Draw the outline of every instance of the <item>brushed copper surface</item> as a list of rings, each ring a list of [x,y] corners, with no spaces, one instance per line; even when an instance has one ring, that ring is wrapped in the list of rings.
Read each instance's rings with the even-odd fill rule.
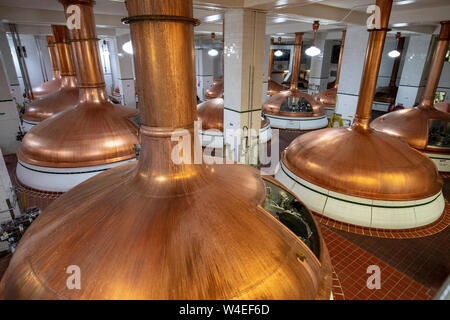
[[[450,21],[445,21],[441,23],[441,29],[438,41],[431,64],[430,72],[425,90],[421,101],[418,107],[396,111],[380,117],[371,122],[371,128],[400,138],[405,141],[412,147],[421,150],[427,150],[432,148],[428,146],[429,130],[429,120],[450,121],[450,114],[440,111],[433,106],[434,95],[442,72],[445,56],[448,49],[450,36]],[[441,150],[447,154],[448,150]]]
[[[33,93],[33,98],[38,99],[50,93],[57,91],[61,86],[61,77],[59,65],[59,59],[57,53],[54,36],[47,36],[46,38],[53,70],[53,76],[51,80],[47,81],[40,85],[35,87],[32,89]]]
[[[450,101],[445,101],[438,103],[434,105],[435,108],[440,111],[449,113],[450,111]]]
[[[397,33],[396,37],[398,42],[397,41],[397,46],[396,50],[400,52],[400,55],[395,59],[391,75],[389,86],[377,88],[374,98],[374,101],[387,103],[391,104],[395,103],[395,101],[397,94],[398,88],[396,84],[397,77],[400,66],[405,41],[405,37],[400,37],[400,33]]]
[[[341,70],[342,66],[342,59],[345,46],[346,28],[342,32],[341,46],[339,56],[337,71],[335,80],[332,82],[333,86],[321,92],[314,96],[314,99],[319,102],[325,107],[330,108],[335,108],[336,104],[337,94],[340,77]]]
[[[223,76],[217,77],[219,78],[214,79],[213,85],[209,88],[205,94],[206,99],[210,99],[223,98],[224,94],[224,83]]]
[[[41,97],[41,99],[35,100],[26,106],[23,119],[27,121],[40,122],[60,112],[73,107],[77,104],[79,93],[73,60],[71,48],[70,48],[68,32],[66,26],[52,25],[52,29],[54,34],[59,56],[60,68],[61,84],[58,90],[54,92]]]
[[[138,144],[138,131],[136,125],[128,118],[136,115],[138,110],[112,104],[109,100],[105,86],[98,49],[92,5],[93,1],[87,1],[76,2],[80,8],[81,28],[70,31],[71,44],[75,53],[76,68],[78,72],[79,95],[76,96],[75,107],[60,113],[32,128],[25,136],[17,153],[19,159],[28,164],[45,167],[61,168],[84,167],[112,163],[135,158],[134,144]],[[66,7],[75,2],[68,0],[63,2]]]
[[[442,189],[442,181],[433,162],[427,157],[410,147],[399,139],[384,133],[373,131],[368,125],[381,58],[392,4],[392,0],[377,0],[376,4],[381,8],[381,29],[371,30],[366,55],[355,122],[350,128],[329,128],[308,133],[296,138],[284,152],[282,158],[283,164],[297,176],[323,188],[348,195],[377,200],[385,200],[408,201],[420,199],[435,195]]]
[[[197,107],[197,120],[202,122],[202,130],[216,129],[223,132],[224,114],[224,98],[215,98],[217,99],[212,99],[199,104]],[[270,124],[270,122],[267,118],[261,119],[261,128],[263,128]]]
[[[302,41],[303,33],[296,33],[295,47],[293,60],[292,73],[291,86],[289,90],[282,91],[273,95],[263,103],[262,109],[264,114],[278,115],[292,117],[313,117],[322,116],[326,114],[322,105],[318,102],[309,94],[303,93],[298,90],[298,78],[300,70],[300,66],[302,46]],[[289,99],[305,99],[310,105],[312,111],[303,113],[286,111],[287,110],[282,110],[283,104],[286,104]]]
[[[268,89],[267,94],[270,96],[272,96],[282,91],[288,90],[288,88],[286,86],[282,85],[275,81],[270,79],[269,81],[268,79]]]
[[[261,207],[265,197],[265,187],[258,171],[244,165],[209,165],[175,164],[171,159],[172,150],[179,143],[171,138],[175,132],[186,139],[189,131],[176,129],[191,127],[195,117],[195,88],[193,28],[187,21],[141,20],[130,24],[135,54],[135,66],[142,119],[141,134],[141,156],[137,162],[114,168],[91,179],[74,188],[52,203],[27,231],[20,243],[2,280],[0,296],[10,299],[302,299],[329,299],[331,291],[331,267],[326,247],[320,261],[299,238]],[[191,18],[193,14],[192,0],[127,0],[126,4],[130,16],[152,16],[159,20],[166,15]],[[66,268],[70,265],[78,265],[82,273],[81,290],[68,290]],[[157,43],[159,50],[149,50]],[[187,157],[192,160],[193,154],[188,152]]]

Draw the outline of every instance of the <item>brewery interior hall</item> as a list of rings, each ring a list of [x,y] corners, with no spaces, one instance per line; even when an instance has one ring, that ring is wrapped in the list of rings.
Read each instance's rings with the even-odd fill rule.
[[[450,300],[450,1],[444,0],[0,0],[0,299],[11,300]]]

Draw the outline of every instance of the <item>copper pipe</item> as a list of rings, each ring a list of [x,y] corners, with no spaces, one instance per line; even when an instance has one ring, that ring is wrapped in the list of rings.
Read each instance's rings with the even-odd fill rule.
[[[419,108],[429,109],[433,106],[435,93],[439,82],[443,67],[444,63],[445,56],[447,52],[449,44],[450,32],[450,21],[442,21],[441,24],[441,28],[436,49],[433,57],[430,69],[430,73],[428,78],[426,87]]]
[[[392,0],[377,0],[376,4],[380,9],[380,17],[381,21],[380,25],[381,29],[376,29],[370,30],[370,36],[366,54],[360,90],[355,119],[354,126],[365,130],[369,129],[369,123],[376,87],[386,35],[387,31],[390,14],[392,6]]]
[[[273,58],[274,52],[273,54],[273,50],[270,46],[269,53],[269,62],[268,77],[268,81],[272,80],[272,70]],[[274,43],[274,39],[272,37],[270,41],[270,45],[271,47]]]
[[[47,36],[46,38],[52,65],[53,73],[54,78],[60,76],[60,72],[59,61],[55,43],[55,39],[54,36]]]
[[[401,33],[399,31],[396,36],[397,40],[397,46],[396,50],[401,54],[395,59],[391,75],[390,83],[389,86],[391,87],[395,87],[401,60],[402,58],[403,50],[405,41],[405,37],[400,37]]]
[[[302,45],[302,41],[303,33],[298,32],[294,34],[296,35],[295,43],[295,47],[293,61],[292,73],[291,86],[291,90],[294,91],[298,90],[298,80],[301,64]]]
[[[72,51],[69,41],[68,30],[66,26],[58,25],[52,25],[52,29],[55,37],[55,41],[59,56],[61,76],[76,76],[75,68]]]
[[[334,87],[337,89],[339,84],[340,75],[341,71],[343,54],[345,45],[346,31],[346,29],[345,28],[342,32],[342,36],[341,45],[339,56],[338,64],[336,76],[335,83]]]

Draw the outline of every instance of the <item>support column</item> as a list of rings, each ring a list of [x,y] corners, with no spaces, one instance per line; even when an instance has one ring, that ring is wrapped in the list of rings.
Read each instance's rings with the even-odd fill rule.
[[[117,36],[116,40],[117,48],[116,62],[118,67],[118,75],[117,82],[119,86],[122,100],[122,104],[129,107],[136,108],[136,98],[135,81],[133,61],[133,56],[127,53],[122,50],[122,46],[131,39],[129,34],[125,34],[123,35]]]
[[[363,72],[364,63],[369,35],[370,33],[366,31],[366,26],[352,26],[347,28],[346,40],[342,60],[342,65],[338,90],[336,108],[336,113],[341,115],[343,119],[353,123],[356,111],[361,83],[361,76]]]
[[[225,88],[224,113],[225,146],[227,158],[243,163],[252,164],[257,164],[258,159],[259,133],[261,125],[261,112],[264,68],[266,16],[264,12],[247,9],[231,9],[225,12],[225,73],[224,82]]]
[[[264,102],[267,98],[268,85],[269,75],[269,64],[274,62],[271,59],[271,54],[273,55],[273,53],[271,53],[271,38],[270,36],[266,36],[265,38],[265,42],[264,47],[265,45],[264,54],[264,63],[263,76],[263,80],[262,85],[263,83],[262,94],[262,102]]]
[[[316,56],[311,58],[311,65],[310,70],[308,90],[308,94],[313,95],[317,94],[317,93],[327,89],[327,86],[330,72],[332,49],[332,41],[326,41],[327,33],[321,33],[317,34],[316,43],[316,47],[320,49],[321,53]]]
[[[196,49],[195,52],[196,72],[197,88],[197,95],[201,100],[205,100],[205,94],[208,89],[213,85],[214,75],[213,76],[214,68],[214,62],[218,63],[218,60],[222,58],[220,54],[215,57],[208,56],[209,49]]]
[[[2,28],[0,31],[0,51],[1,59],[5,68],[6,73],[10,91],[13,98],[22,106],[24,101],[23,95],[23,91],[20,84],[15,67],[13,58],[11,53],[11,49],[9,45],[9,42],[7,38],[6,33]]]
[[[0,62],[0,147],[4,155],[16,153],[16,152],[20,145],[16,138],[19,128],[19,116],[15,101],[13,99],[10,92],[4,64]]]
[[[407,50],[405,54],[403,70],[401,76],[397,95],[395,105],[401,104],[406,108],[412,108],[418,103],[422,96],[423,91],[425,87],[429,69],[432,54],[433,42],[432,35],[422,35],[418,36],[411,36],[409,42]]]

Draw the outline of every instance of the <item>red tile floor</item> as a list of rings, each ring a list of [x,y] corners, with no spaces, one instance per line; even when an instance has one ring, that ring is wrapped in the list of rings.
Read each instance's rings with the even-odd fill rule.
[[[335,300],[369,300],[392,299],[417,300],[432,299],[450,273],[450,228],[448,227],[438,233],[426,237],[395,239],[368,236],[344,231],[321,224],[322,233],[329,250],[334,269],[333,280],[333,292]],[[371,274],[367,274],[367,268],[372,265],[379,266],[381,273],[381,288],[377,290],[368,290],[366,283]],[[280,131],[280,152],[300,133],[293,131]],[[1,277],[10,259],[10,255],[0,255],[0,275]],[[450,177],[444,179],[444,195],[446,199],[450,199]],[[8,169],[14,170],[16,157],[6,157]]]

